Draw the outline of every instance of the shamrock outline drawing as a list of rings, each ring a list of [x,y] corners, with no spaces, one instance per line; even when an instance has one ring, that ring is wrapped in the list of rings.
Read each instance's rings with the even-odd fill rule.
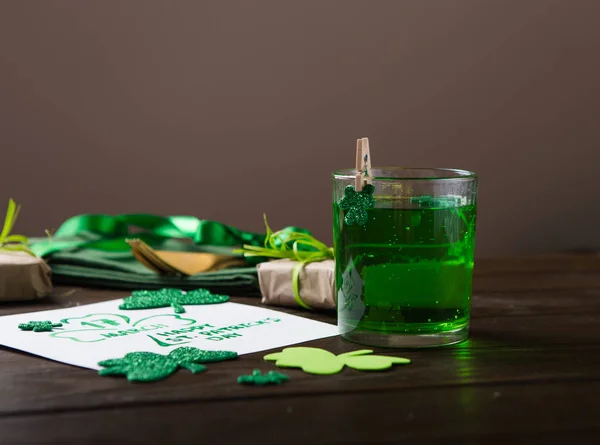
[[[341,311],[352,311],[357,302],[362,300],[364,288],[364,281],[361,275],[356,268],[356,263],[364,256],[361,254],[355,259],[351,256],[347,265],[342,275],[342,283],[338,292],[338,303],[339,301]],[[361,317],[365,307],[363,303],[362,308]]]
[[[293,347],[283,349],[283,351],[266,355],[263,360],[271,361],[275,361],[275,365],[279,367],[301,368],[305,372],[310,374],[327,375],[337,374],[342,371],[345,366],[362,371],[379,371],[391,368],[393,364],[408,364],[412,362],[409,359],[398,357],[378,355],[370,355],[374,350],[358,350],[336,355],[324,349],[308,347]]]
[[[123,315],[111,313],[94,313],[79,317],[71,317],[60,320],[65,329],[59,332],[54,332],[49,336],[60,339],[68,339],[80,343],[94,343],[110,339],[111,335],[102,335],[105,334],[113,334],[133,329],[137,329],[140,332],[151,331],[165,328],[170,329],[174,328],[168,324],[165,327],[158,323],[158,327],[150,327],[144,324],[151,320],[156,322],[165,319],[172,322],[175,318],[178,322],[184,322],[179,326],[187,326],[196,323],[197,320],[190,318],[185,318],[177,314],[162,314],[145,317],[131,323],[131,318]],[[68,329],[66,325],[71,325],[79,323],[78,329]],[[82,335],[72,335],[74,334],[92,334],[91,336],[87,335],[88,339],[82,339]]]
[[[375,188],[371,183],[364,186],[363,190],[357,192],[353,185],[345,186],[344,195],[340,201],[339,204],[340,209],[346,212],[344,219],[345,224],[349,226],[357,224],[361,226],[365,225],[368,219],[367,209],[375,207],[375,199],[373,195]]]

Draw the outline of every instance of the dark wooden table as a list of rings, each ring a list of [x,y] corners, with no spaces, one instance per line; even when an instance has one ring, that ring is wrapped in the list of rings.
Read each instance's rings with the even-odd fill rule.
[[[151,384],[132,384],[121,378],[102,378],[93,371],[69,366],[0,347],[0,444],[112,444],[147,443],[182,444],[345,443],[360,444],[393,443],[405,440],[418,444],[443,443],[471,444],[594,443],[600,432],[600,256],[593,254],[572,254],[528,258],[481,260],[476,265],[471,336],[467,342],[449,348],[384,352],[409,357],[414,363],[385,372],[364,373],[348,369],[335,376],[310,376],[298,370],[285,370],[292,380],[285,385],[268,387],[249,387],[235,384],[237,376],[258,368],[273,368],[261,360],[264,353],[241,356],[239,360],[219,364],[219,371],[196,375],[182,371],[166,380]],[[59,288],[55,297],[40,303],[0,305],[0,315],[78,305],[121,297],[124,293],[81,289],[65,294],[69,289]],[[336,337],[309,343],[339,353],[358,348]],[[334,323],[334,315],[291,310],[295,313]],[[256,299],[236,298],[237,303],[259,304]]]

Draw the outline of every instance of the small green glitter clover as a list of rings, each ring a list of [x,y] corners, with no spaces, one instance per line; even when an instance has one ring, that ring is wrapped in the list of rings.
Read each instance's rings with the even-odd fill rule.
[[[345,187],[343,198],[339,201],[339,207],[346,212],[344,219],[345,224],[350,226],[357,224],[361,226],[365,225],[368,219],[367,209],[375,207],[375,200],[373,196],[375,188],[372,184],[366,184],[361,191],[357,192],[352,184]]]
[[[105,368],[98,371],[100,375],[107,376],[125,375],[129,381],[148,382],[162,380],[176,372],[178,368],[184,368],[195,374],[207,370],[201,363],[210,363],[235,359],[238,353],[230,351],[209,351],[191,347],[181,347],[171,351],[167,356],[150,352],[134,352],[126,354],[123,358],[103,360],[97,364]]]
[[[238,377],[237,382],[239,384],[262,386],[272,384],[279,384],[287,382],[290,379],[287,375],[273,371],[268,371],[266,374],[262,375],[259,369],[254,369],[251,375],[243,375]]]
[[[185,313],[184,305],[194,305],[217,304],[229,301],[229,297],[224,295],[219,295],[213,294],[206,289],[198,289],[184,293],[181,289],[166,288],[157,291],[145,290],[133,291],[130,297],[125,298],[119,308],[124,310],[141,309],[147,309],[172,306],[175,313]]]
[[[25,331],[42,332],[48,332],[53,331],[53,328],[62,327],[62,323],[53,323],[50,321],[30,321],[27,323],[18,324],[18,328]]]

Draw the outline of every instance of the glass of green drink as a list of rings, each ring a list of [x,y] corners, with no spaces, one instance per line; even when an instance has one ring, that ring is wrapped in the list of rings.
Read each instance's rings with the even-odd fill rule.
[[[340,335],[348,340],[367,345],[391,347],[422,347],[448,345],[465,340],[468,335],[470,316],[477,201],[477,176],[469,171],[449,169],[416,169],[391,167],[372,169],[372,188],[368,186],[360,193],[371,192],[375,203],[348,209],[348,199],[353,197],[356,169],[339,170],[333,173],[333,208],[337,306]],[[356,214],[348,214],[361,211],[364,218],[355,218]],[[342,202],[345,195],[351,197]]]

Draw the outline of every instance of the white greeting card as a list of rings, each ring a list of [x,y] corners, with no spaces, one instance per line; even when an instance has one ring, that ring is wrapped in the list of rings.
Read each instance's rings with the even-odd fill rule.
[[[166,354],[178,346],[190,346],[206,350],[226,350],[244,354],[266,350],[337,335],[337,326],[264,308],[228,302],[220,304],[202,305],[186,305],[184,313],[176,314],[171,307],[137,310],[122,310],[117,307],[123,302],[119,299],[105,302],[63,309],[13,315],[0,317],[0,344],[57,361],[92,369],[100,369],[97,363],[105,359],[122,357],[129,352],[144,351]],[[17,325],[30,321],[49,321],[63,324],[50,332],[21,331]]]

